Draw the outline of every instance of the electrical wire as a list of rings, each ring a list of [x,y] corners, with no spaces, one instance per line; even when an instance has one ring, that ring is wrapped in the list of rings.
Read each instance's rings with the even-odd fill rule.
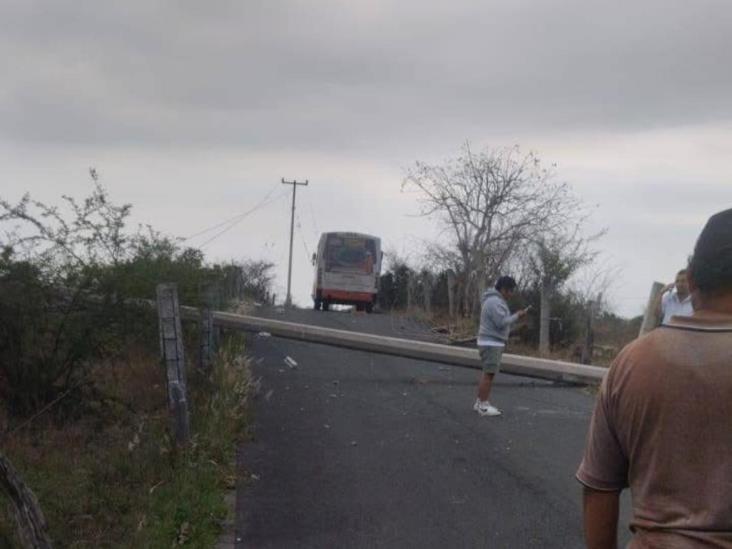
[[[254,207],[254,208],[225,220],[182,239],[184,242],[190,240],[226,225],[231,222],[238,220],[249,215],[252,211],[257,209],[267,201],[279,185],[275,184],[262,199]]]
[[[248,216],[263,207],[284,197],[290,193],[286,191],[266,201],[262,201],[254,207],[242,214],[228,226],[198,246],[199,249],[202,249],[209,244],[236,226]]]
[[[307,197],[307,202],[310,213],[311,219],[316,236],[320,236],[320,231],[314,213],[312,205],[312,203],[309,197]]]
[[[298,213],[296,213],[296,219],[297,223],[296,226],[298,230],[298,233],[300,237],[306,253],[306,257],[310,258],[311,257],[310,252],[304,237],[302,230],[302,226],[300,218]]]

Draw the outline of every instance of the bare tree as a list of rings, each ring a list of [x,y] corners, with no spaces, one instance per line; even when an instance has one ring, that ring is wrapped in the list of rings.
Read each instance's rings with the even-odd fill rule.
[[[566,183],[556,181],[553,169],[545,169],[534,152],[522,153],[518,147],[490,150],[474,153],[467,142],[458,157],[437,166],[419,162],[408,171],[402,187],[414,186],[420,191],[421,215],[436,217],[445,229],[443,242],[436,243],[431,250],[437,261],[452,268],[456,274],[460,301],[464,315],[473,314],[479,303],[479,297],[489,281],[498,275],[521,244],[536,240],[541,234],[557,232],[578,202]]]
[[[132,236],[124,231],[126,222],[131,210],[131,205],[116,206],[110,200],[106,191],[99,182],[99,177],[95,168],[89,168],[94,187],[91,195],[80,202],[72,197],[64,195],[63,200],[70,216],[56,207],[33,200],[27,194],[15,205],[0,197],[0,224],[15,224],[15,228],[6,232],[3,245],[26,257],[36,258],[39,266],[46,270],[57,270],[60,265],[86,266],[98,263],[116,264],[124,259],[129,250]]]
[[[564,285],[575,302],[586,307],[591,301],[599,313],[611,309],[611,297],[614,292],[616,283],[620,275],[622,269],[607,259],[600,260],[596,256],[593,261],[579,268],[575,275]]]
[[[537,237],[531,246],[527,248],[527,264],[533,274],[534,282],[539,289],[540,297],[539,351],[546,354],[549,350],[549,333],[551,313],[551,299],[567,280],[582,267],[591,263],[599,253],[590,246],[604,234],[604,230],[586,236],[585,225],[589,214],[577,214],[573,225],[571,219],[567,220],[568,225],[560,228],[560,230]]]

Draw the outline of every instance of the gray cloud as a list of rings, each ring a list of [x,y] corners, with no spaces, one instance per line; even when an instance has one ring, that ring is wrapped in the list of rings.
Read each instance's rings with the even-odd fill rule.
[[[94,143],[227,144],[268,148],[295,145],[320,149],[341,149],[351,147],[394,147],[394,143],[417,142],[437,133],[454,144],[466,136],[481,136],[510,131],[537,132],[580,129],[621,131],[732,119],[732,76],[728,57],[732,47],[732,4],[726,1],[702,0],[696,2],[655,0],[634,5],[573,0],[559,3],[504,0],[486,3],[456,1],[447,6],[422,2],[309,2],[127,3],[114,7],[103,4],[9,2],[0,7],[3,82],[0,88],[0,132],[5,139],[38,142]]]

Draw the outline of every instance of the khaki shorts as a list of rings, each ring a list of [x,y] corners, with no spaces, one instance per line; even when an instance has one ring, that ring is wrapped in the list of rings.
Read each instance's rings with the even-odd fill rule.
[[[501,360],[504,348],[501,346],[479,346],[478,348],[481,360],[482,370],[484,374],[496,374],[500,369]]]

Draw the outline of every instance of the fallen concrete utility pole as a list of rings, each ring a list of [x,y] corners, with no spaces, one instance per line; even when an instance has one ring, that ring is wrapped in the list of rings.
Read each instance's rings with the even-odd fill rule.
[[[213,312],[214,324],[225,328],[253,332],[267,332],[273,336],[364,351],[442,363],[476,369],[480,369],[479,355],[475,348],[462,348],[445,345],[321,327],[222,312]],[[566,382],[596,385],[601,382],[607,369],[600,367],[507,354],[503,354],[502,371],[516,375]],[[181,315],[192,320],[198,320],[200,316],[198,309],[190,307],[181,307]]]

